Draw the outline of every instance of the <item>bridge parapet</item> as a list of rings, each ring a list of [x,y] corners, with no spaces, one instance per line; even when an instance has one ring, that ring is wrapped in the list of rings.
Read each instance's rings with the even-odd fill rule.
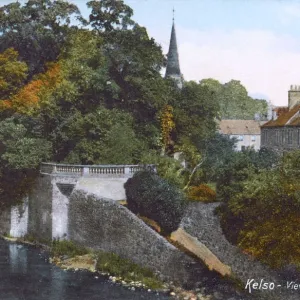
[[[46,175],[64,176],[87,177],[116,177],[127,178],[132,177],[134,173],[138,171],[147,169],[148,170],[156,171],[156,166],[151,164],[143,165],[75,165],[69,164],[47,163],[42,163],[40,169],[40,173]]]

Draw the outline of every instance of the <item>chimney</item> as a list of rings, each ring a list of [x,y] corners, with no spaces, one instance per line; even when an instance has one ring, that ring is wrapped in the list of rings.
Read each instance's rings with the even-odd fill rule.
[[[289,109],[290,109],[297,104],[300,104],[300,85],[291,85],[290,90],[288,92],[288,103]]]

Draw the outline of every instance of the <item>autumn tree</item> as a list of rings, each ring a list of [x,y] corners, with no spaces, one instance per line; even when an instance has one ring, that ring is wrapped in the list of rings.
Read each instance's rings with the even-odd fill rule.
[[[175,124],[173,120],[173,109],[170,105],[166,105],[163,110],[160,118],[161,122],[161,135],[163,150],[164,154],[166,152],[168,153],[170,149],[171,145],[171,133],[174,128],[175,128]]]
[[[27,115],[37,115],[40,111],[40,107],[48,101],[49,94],[53,91],[60,80],[60,68],[59,64],[49,64],[48,69],[44,74],[40,74],[34,79],[20,89],[13,95],[6,100],[0,102],[0,111],[8,110],[10,111]]]

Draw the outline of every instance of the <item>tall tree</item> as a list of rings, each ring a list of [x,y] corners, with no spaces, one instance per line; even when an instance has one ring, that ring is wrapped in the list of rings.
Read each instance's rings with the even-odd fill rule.
[[[16,2],[0,7],[0,52],[12,47],[19,52],[20,58],[28,64],[30,76],[42,71],[46,62],[55,60],[57,57],[70,29],[71,18],[80,16],[79,10],[75,5],[63,0],[52,1],[50,0],[29,0],[22,6],[20,2]]]
[[[133,10],[125,4],[123,0],[116,1],[114,0],[108,0],[94,1],[96,0],[87,2],[87,6],[91,9],[91,14],[89,15],[89,19],[88,23],[96,30],[99,32],[110,32],[114,30],[120,29],[124,30],[135,23],[131,18],[133,14]]]
[[[176,126],[175,135],[175,139],[179,144],[184,140],[188,139],[196,146],[208,137],[214,135],[216,128],[216,118],[217,118],[219,109],[218,104],[211,91],[207,87],[206,88],[195,82],[192,81],[186,82],[183,88],[172,101],[174,109],[174,118]]]
[[[245,87],[237,80],[232,80],[222,85],[219,81],[210,78],[208,79],[204,79],[200,81],[200,85],[208,87],[213,94],[220,107],[220,118],[225,119],[254,119],[255,115],[259,115],[261,119],[265,119],[267,112],[267,102],[263,100],[254,99],[249,96],[247,91]]]

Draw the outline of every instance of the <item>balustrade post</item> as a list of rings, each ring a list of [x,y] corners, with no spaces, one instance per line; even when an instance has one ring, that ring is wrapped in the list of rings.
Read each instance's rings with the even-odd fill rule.
[[[81,175],[85,176],[89,175],[89,167],[83,167],[83,174]]]
[[[57,173],[57,168],[56,163],[53,167],[53,173]]]
[[[130,167],[124,167],[124,174],[130,174]]]

